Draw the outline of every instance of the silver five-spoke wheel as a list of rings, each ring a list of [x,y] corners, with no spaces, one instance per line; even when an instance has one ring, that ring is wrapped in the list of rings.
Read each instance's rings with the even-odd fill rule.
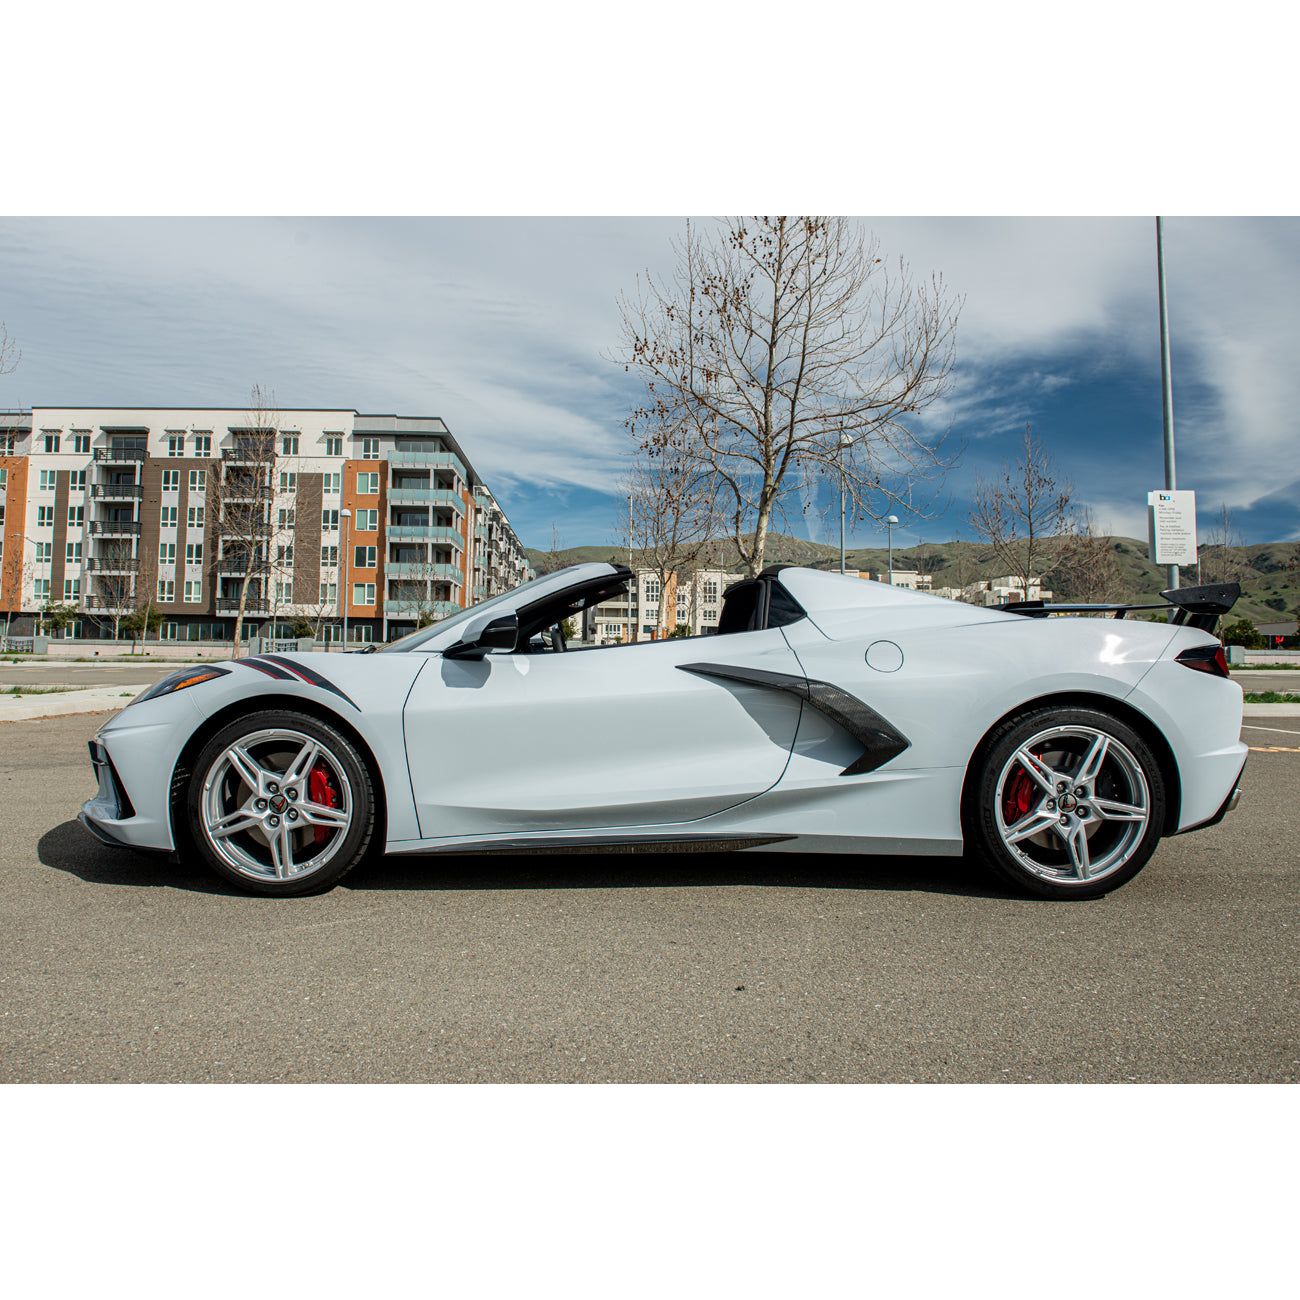
[[[231,870],[255,881],[285,881],[301,879],[321,871],[337,856],[347,839],[355,805],[354,791],[343,764],[320,739],[289,727],[253,731],[223,748],[202,777],[200,830],[210,848]]]
[[[995,788],[996,827],[1006,849],[1031,875],[1056,884],[1086,883],[1101,880],[1126,866],[1144,841],[1151,816],[1151,795],[1142,765],[1126,745],[1108,732],[1084,725],[1062,725],[1044,729],[1021,743],[1003,764]]]

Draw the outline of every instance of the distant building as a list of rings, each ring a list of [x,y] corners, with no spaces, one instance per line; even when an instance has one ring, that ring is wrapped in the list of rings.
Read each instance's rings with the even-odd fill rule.
[[[661,590],[659,575],[649,568],[636,569],[630,593],[583,611],[580,639],[595,644],[613,644],[651,640],[689,626],[692,634],[706,634],[716,631],[721,611],[722,596],[730,585],[742,579],[744,575],[715,569],[700,570],[680,582],[676,574],[669,574],[665,590]]]

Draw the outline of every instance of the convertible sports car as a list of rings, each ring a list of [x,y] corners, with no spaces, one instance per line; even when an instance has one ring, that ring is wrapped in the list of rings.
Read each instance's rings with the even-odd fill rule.
[[[1044,606],[1033,601],[990,610],[831,573],[787,566],[730,587],[716,634],[603,647],[566,647],[562,622],[625,589],[631,571],[613,564],[584,564],[551,573],[372,653],[270,654],[176,671],[110,719],[89,746],[99,785],[81,820],[105,842],[199,856],[230,882],[266,895],[300,894],[329,887],[372,852],[427,854],[564,848],[802,850],[860,854],[968,854],[1029,891],[1056,898],[1094,898],[1133,877],[1163,837],[1217,823],[1236,803],[1247,749],[1239,741],[1243,697],[1210,630],[1238,595],[1233,586],[1166,592],[1167,606]],[[1123,620],[1132,608],[1160,608],[1170,621]],[[1060,609],[1115,617],[1049,617]]]

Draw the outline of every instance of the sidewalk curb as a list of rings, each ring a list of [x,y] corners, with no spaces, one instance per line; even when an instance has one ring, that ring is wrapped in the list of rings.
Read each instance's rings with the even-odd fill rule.
[[[120,709],[150,684],[123,684],[106,687],[93,687],[67,692],[11,697],[0,697],[0,723],[88,713],[114,712]]]
[[[1245,717],[1300,718],[1300,700],[1295,703],[1245,703],[1243,707]]]

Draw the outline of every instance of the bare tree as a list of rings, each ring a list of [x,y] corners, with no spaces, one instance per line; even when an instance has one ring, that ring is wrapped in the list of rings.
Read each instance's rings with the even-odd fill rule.
[[[1071,601],[1093,603],[1124,598],[1123,580],[1111,537],[1099,531],[1090,508],[1084,507],[1077,512],[1073,524],[1072,542],[1057,567],[1054,583],[1062,596]]]
[[[1021,457],[1013,464],[1004,464],[1001,475],[994,480],[977,479],[970,522],[976,533],[989,545],[999,566],[1027,596],[1031,585],[1055,572],[1077,548],[1077,521],[1071,504],[1072,486],[1057,478],[1047,451],[1027,423],[1024,434]]]
[[[1240,550],[1244,541],[1233,526],[1230,510],[1223,502],[1214,523],[1207,533],[1206,542],[1199,554],[1201,580],[1207,584],[1241,582],[1249,565]]]
[[[123,619],[129,616],[137,607],[137,593],[140,582],[140,558],[134,541],[109,539],[100,544],[98,556],[93,561],[95,566],[93,598],[90,603],[107,611],[113,622],[113,640],[118,640]]]
[[[914,485],[946,470],[939,443],[914,431],[910,419],[944,393],[951,368],[957,307],[937,275],[919,284],[902,261],[887,267],[875,242],[844,217],[760,217],[726,221],[715,238],[703,237],[688,224],[671,280],[644,277],[635,298],[620,298],[622,344],[617,359],[647,382],[647,399],[628,419],[629,429],[652,440],[657,430],[684,421],[694,428],[727,503],[728,527],[751,576],[763,568],[768,532],[788,493],[815,480],[843,478],[855,518],[914,508]]]
[[[656,632],[666,631],[669,598],[675,585],[693,587],[695,572],[717,536],[719,525],[718,500],[719,486],[697,428],[691,421],[679,419],[642,431],[638,455],[628,479],[627,492],[630,503],[631,548],[641,553],[642,561],[658,577],[660,598]]]
[[[5,322],[0,321],[0,375],[11,373],[16,369],[21,360],[22,355],[15,338],[8,333]]]
[[[243,628],[250,590],[255,583],[265,599],[270,593],[264,590],[274,570],[272,516],[275,500],[276,438],[281,420],[272,393],[258,385],[252,388],[245,426],[234,431],[233,446],[223,452],[223,462],[209,489],[222,551],[217,571],[234,572],[238,587],[232,658],[241,653]]]

